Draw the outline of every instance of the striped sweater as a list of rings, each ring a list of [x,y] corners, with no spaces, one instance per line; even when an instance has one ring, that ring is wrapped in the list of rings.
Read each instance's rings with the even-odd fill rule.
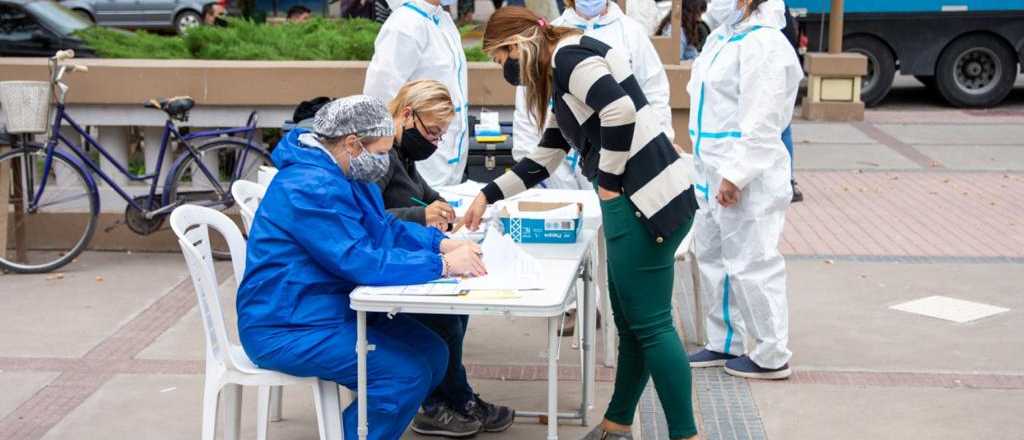
[[[648,103],[626,57],[611,47],[591,37],[575,36],[561,40],[553,55],[553,111],[549,112],[538,148],[512,168],[511,172],[499,177],[482,190],[489,203],[514,195],[545,180],[558,166],[570,148],[576,148],[583,159],[583,172],[589,178],[596,178],[601,187],[622,193],[629,198],[652,235],[659,241],[690,221],[696,208],[690,179],[692,159],[680,157],[661,128],[655,111]]]

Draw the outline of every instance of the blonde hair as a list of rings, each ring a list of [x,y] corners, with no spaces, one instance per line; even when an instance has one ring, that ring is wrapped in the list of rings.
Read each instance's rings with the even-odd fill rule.
[[[526,96],[527,106],[540,127],[544,127],[552,92],[553,73],[551,64],[553,52],[558,42],[567,37],[582,34],[579,29],[553,26],[537,14],[523,7],[507,6],[501,8],[492,15],[486,26],[483,42],[483,50],[493,57],[498,50],[505,49],[512,45],[517,45],[519,50],[520,79],[527,92]]]
[[[404,108],[408,107],[422,116],[432,117],[439,121],[449,121],[455,117],[455,111],[449,91],[444,84],[435,80],[417,80],[409,82],[402,86],[388,105],[388,109],[392,116],[397,120]]]

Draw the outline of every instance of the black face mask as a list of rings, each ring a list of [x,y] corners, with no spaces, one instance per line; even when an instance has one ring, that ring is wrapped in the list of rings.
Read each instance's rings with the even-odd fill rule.
[[[220,27],[228,27],[228,22],[227,20],[219,16],[214,19],[214,25]]]
[[[503,65],[503,75],[505,80],[510,84],[514,86],[521,86],[520,75],[520,69],[519,60],[510,58],[509,57]]]
[[[419,130],[414,123],[412,127],[404,130],[401,142],[400,147],[404,155],[413,161],[421,161],[430,157],[437,149],[437,145],[426,138]],[[414,118],[420,119],[414,113]]]

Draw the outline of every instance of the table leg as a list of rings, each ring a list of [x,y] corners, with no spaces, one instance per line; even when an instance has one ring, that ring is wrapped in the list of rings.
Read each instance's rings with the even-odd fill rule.
[[[582,421],[583,426],[589,426],[589,410],[593,407],[595,383],[596,363],[595,343],[597,330],[596,326],[597,302],[596,290],[593,285],[593,260],[588,259],[584,267],[584,277],[585,319],[583,348],[584,354],[583,372],[584,380],[583,396]]]
[[[7,162],[0,163],[0,257],[6,258],[8,234],[9,198],[11,186]]]
[[[548,440],[557,440],[558,416],[557,398],[558,388],[558,374],[557,361],[559,316],[548,318],[548,416]]]
[[[358,425],[357,429],[359,440],[366,440],[368,435],[367,412],[367,367],[366,362],[368,350],[368,346],[366,334],[366,311],[357,311],[357,340],[356,344],[357,358],[357,403],[358,416],[357,421]]]

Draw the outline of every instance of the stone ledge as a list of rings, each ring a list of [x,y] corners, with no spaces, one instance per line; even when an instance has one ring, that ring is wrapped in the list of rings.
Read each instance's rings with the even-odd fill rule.
[[[804,57],[804,68],[809,76],[863,76],[867,74],[867,58],[861,54],[849,53],[834,54],[822,53],[807,53]]]
[[[804,102],[802,105],[802,115],[804,119],[814,121],[845,122],[854,121],[863,121],[865,105],[860,101],[851,103],[839,102]]]
[[[198,105],[253,106],[293,105],[315,96],[345,96],[361,93],[368,63],[363,61],[234,61],[212,60],[75,59],[74,63],[90,67],[88,74],[68,74],[67,82],[72,89],[68,97],[68,104],[140,104],[149,98],[185,95],[195,98]],[[514,102],[514,89],[504,81],[500,66],[489,62],[472,62],[468,64],[470,104],[474,106],[512,106]],[[15,80],[47,80],[47,62],[45,58],[5,58],[0,61],[0,81]],[[665,65],[672,92],[670,105],[676,109],[689,108],[689,98],[685,91],[690,69],[689,63]]]

